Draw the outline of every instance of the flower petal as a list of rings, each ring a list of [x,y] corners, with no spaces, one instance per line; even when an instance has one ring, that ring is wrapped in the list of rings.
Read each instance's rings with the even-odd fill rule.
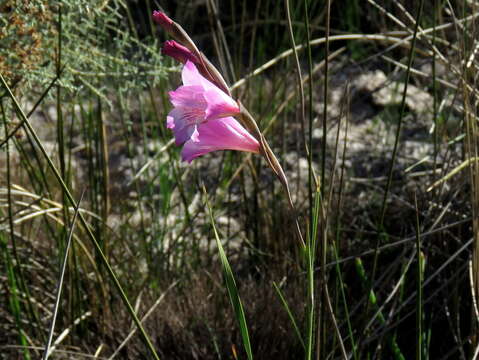
[[[171,115],[171,111],[170,113],[167,117],[167,122],[166,127],[169,129],[174,129],[175,127],[174,120],[174,116]],[[178,109],[173,109],[172,112],[175,110],[177,110]]]
[[[203,95],[203,88],[200,86],[193,86],[180,86],[177,90],[168,92],[171,103],[176,107],[183,107],[206,108],[206,102]]]
[[[184,85],[191,85],[200,86],[204,88],[203,80],[205,80],[196,67],[193,62],[187,60],[183,68],[182,73],[182,80]]]
[[[175,143],[178,146],[186,142],[190,142],[193,137],[193,142],[198,139],[198,134],[197,127],[196,125],[192,125],[190,126],[186,126],[178,130],[174,129]]]
[[[175,141],[176,145],[180,145],[189,140],[193,138],[193,141],[197,141],[198,137],[197,125],[195,121],[191,122],[190,119],[184,109],[180,107],[174,109],[167,115],[167,128],[172,129],[175,137]]]
[[[184,145],[181,155],[183,160],[190,162],[195,158],[210,152],[218,150],[234,150],[258,153],[260,145],[257,140],[248,133],[238,121],[231,117],[213,120],[201,124],[198,128],[198,141],[187,141]]]
[[[202,86],[205,91],[214,91],[223,93],[226,97],[230,97],[220,89],[214,84],[208,80],[202,75],[200,73],[195,64],[191,60],[187,60],[183,68],[182,73],[182,80],[184,85],[191,85]]]
[[[222,91],[217,88],[214,90],[205,91],[203,95],[206,102],[206,107],[205,114],[206,120],[210,120],[230,116],[236,114],[240,112],[238,104],[230,97]]]

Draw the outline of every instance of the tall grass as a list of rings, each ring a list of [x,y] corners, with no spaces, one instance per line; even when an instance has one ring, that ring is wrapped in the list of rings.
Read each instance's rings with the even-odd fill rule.
[[[23,7],[4,0],[0,4],[1,21],[0,86],[0,247],[0,296],[0,358],[42,358],[281,359],[303,358],[310,359],[467,359],[478,357],[478,266],[477,35],[478,4],[475,0],[455,3],[426,0],[417,3],[375,1],[221,1],[191,2],[161,1],[27,1]],[[228,80],[236,97],[252,112],[287,174],[305,243],[297,242],[294,215],[273,173],[259,156],[225,151],[208,154],[190,164],[182,163],[164,119],[171,109],[166,92],[179,86],[179,66],[161,56],[159,46],[166,35],[152,23],[150,13],[160,7],[183,26]]]

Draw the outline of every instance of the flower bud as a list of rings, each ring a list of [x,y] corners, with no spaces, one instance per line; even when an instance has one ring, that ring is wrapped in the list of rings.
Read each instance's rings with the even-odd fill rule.
[[[169,40],[164,43],[162,50],[163,54],[171,57],[180,62],[185,63],[189,60],[190,61],[195,64],[199,64],[199,61],[195,54],[192,53],[189,49],[184,46],[173,40]]]
[[[153,17],[154,21],[160,25],[167,33],[172,33],[173,29],[173,20],[168,17],[165,13],[158,11],[155,10],[153,13]]]

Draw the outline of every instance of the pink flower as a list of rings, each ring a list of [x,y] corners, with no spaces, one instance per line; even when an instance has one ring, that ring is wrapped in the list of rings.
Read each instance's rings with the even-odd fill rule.
[[[173,40],[169,40],[164,43],[162,50],[163,54],[171,57],[180,62],[184,63],[188,60],[196,64],[200,63],[199,62],[198,58],[186,47]]]
[[[186,60],[182,73],[183,86],[174,91],[169,92],[170,101],[174,105],[174,109],[167,115],[167,127],[173,130],[177,145],[185,144],[182,153],[182,159],[189,162],[196,157],[215,150],[227,149],[254,152],[259,152],[259,143],[231,116],[240,113],[239,105],[228,95],[202,76],[192,61]]]
[[[168,17],[165,13],[158,11],[155,10],[153,13],[153,18],[157,24],[158,23],[167,33],[172,33],[173,24],[173,20]]]

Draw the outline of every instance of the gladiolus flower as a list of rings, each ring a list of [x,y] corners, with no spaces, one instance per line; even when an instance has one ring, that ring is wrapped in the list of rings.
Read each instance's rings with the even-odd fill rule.
[[[254,152],[259,152],[259,142],[253,137],[231,116],[240,113],[239,105],[229,96],[200,74],[193,62],[187,60],[183,68],[182,75],[183,85],[176,90],[169,92],[170,101],[174,105],[174,109],[167,115],[167,127],[173,130],[177,145],[185,144],[182,153],[183,160],[191,162],[192,159],[209,152],[217,150],[226,149]]]
[[[197,126],[203,122],[232,115],[239,113],[239,106],[233,99],[201,75],[198,71],[196,67],[191,61],[187,60],[183,68],[182,74],[183,86],[180,86],[177,90],[169,92],[170,101],[175,107],[169,114],[167,118],[167,127],[174,130],[177,144],[179,145],[191,138],[197,138]]]
[[[199,62],[198,58],[186,47],[173,40],[169,40],[164,43],[162,50],[163,54],[171,57],[180,62],[185,63],[189,60],[195,64],[198,64]]]

